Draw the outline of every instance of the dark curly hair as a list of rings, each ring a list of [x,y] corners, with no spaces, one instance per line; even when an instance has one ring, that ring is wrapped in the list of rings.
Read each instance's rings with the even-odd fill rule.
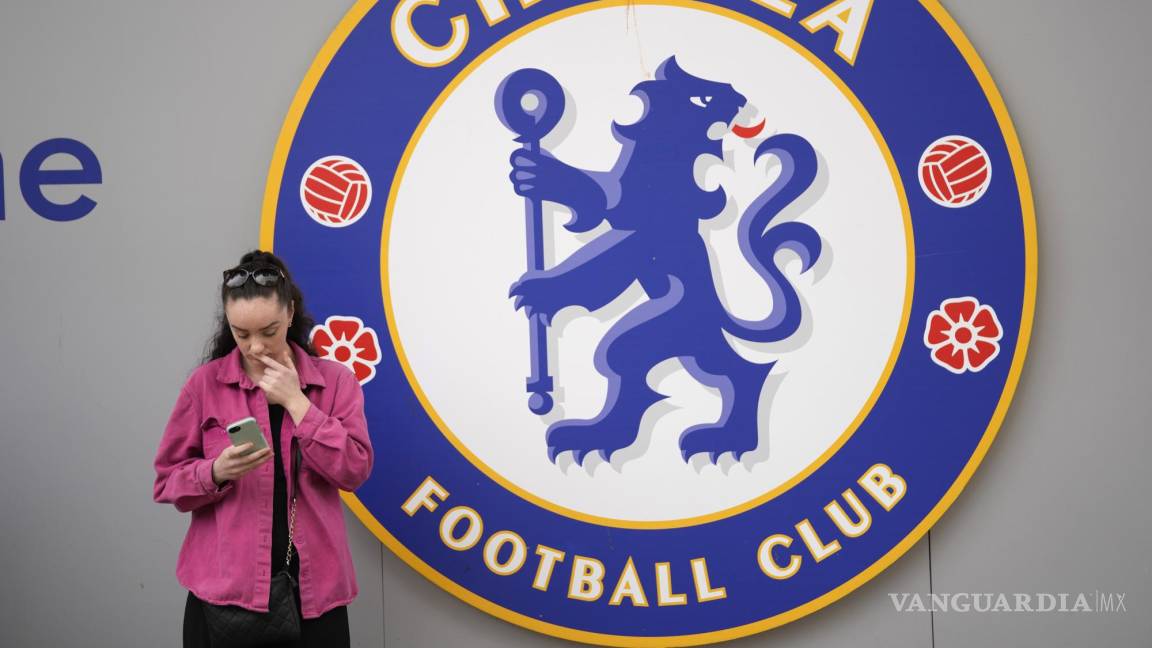
[[[223,308],[230,300],[249,299],[275,296],[280,304],[286,307],[292,305],[294,316],[287,333],[287,339],[297,344],[310,355],[316,355],[308,338],[315,322],[306,309],[302,293],[294,281],[285,263],[271,252],[254,250],[242,255],[237,267],[250,270],[271,266],[283,272],[285,280],[271,286],[262,286],[250,280],[238,287],[230,288],[221,280],[221,305],[216,332],[206,347],[205,362],[225,357],[237,346]]]

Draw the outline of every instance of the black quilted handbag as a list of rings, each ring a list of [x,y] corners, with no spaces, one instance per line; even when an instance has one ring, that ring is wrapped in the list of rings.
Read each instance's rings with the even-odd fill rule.
[[[296,499],[294,495],[290,506],[288,550],[284,568],[270,580],[269,613],[254,612],[235,605],[215,605],[201,601],[206,619],[213,648],[245,648],[295,642],[301,635],[301,621],[295,598],[294,591],[298,585],[288,571],[293,551],[292,541],[296,509]],[[293,456],[293,479],[297,480],[301,453],[297,448]]]

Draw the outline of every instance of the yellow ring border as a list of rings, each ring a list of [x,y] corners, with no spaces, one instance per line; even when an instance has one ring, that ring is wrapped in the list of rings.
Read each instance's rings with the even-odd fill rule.
[[[865,123],[885,160],[897,194],[904,226],[906,265],[906,279],[900,324],[883,372],[865,403],[851,422],[827,449],[800,471],[779,485],[742,503],[714,512],[686,518],[638,521],[600,516],[566,507],[533,494],[495,471],[464,444],[441,418],[425,394],[409,364],[393,318],[387,320],[391,340],[403,372],[423,408],[446,439],[472,464],[505,489],[538,506],[569,518],[599,525],[630,529],[667,529],[694,526],[724,519],[753,509],[788,491],[816,471],[842,448],[868,416],[885,388],[901,352],[909,324],[915,283],[915,256],[913,226],[903,180],[885,139],[866,108],[852,90],[829,66],[789,37],[772,28],[745,15],[722,7],[690,0],[599,0],[551,13],[518,29],[497,41],[465,66],[440,93],[413,132],[397,166],[385,210],[380,261],[384,306],[387,313],[394,313],[387,278],[389,232],[401,179],[416,144],[439,108],[459,84],[484,62],[505,46],[528,32],[577,14],[607,8],[640,5],[671,6],[707,12],[737,21],[767,34],[805,58],[829,79],[852,105]]]
[[[1000,429],[1019,381],[1030,340],[1035,308],[1038,263],[1036,224],[1032,192],[1019,139],[1001,95],[983,62],[962,31],[938,0],[919,0],[944,29],[975,74],[996,116],[1011,157],[1021,203],[1025,241],[1025,290],[1017,346],[1004,390],[986,432],[964,468],[936,506],[907,536],[880,559],[856,576],[823,595],[791,610],[753,623],[713,632],[665,637],[639,637],[603,634],[577,630],[548,623],[499,606],[458,585],[435,570],[406,548],[380,524],[353,493],[342,492],[341,496],[347,506],[378,539],[416,571],[461,600],[493,616],[540,633],[585,643],[615,646],[690,646],[741,638],[789,623],[830,605],[873,578],[910,549],[952,505],[979,466]],[[342,43],[376,1],[357,0],[324,44],[301,84],[290,107],[275,148],[264,199],[260,232],[260,246],[272,250],[277,198],[289,150],[302,114],[318,81]]]

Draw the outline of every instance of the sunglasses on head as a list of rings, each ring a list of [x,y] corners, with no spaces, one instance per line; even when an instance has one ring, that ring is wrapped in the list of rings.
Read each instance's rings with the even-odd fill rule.
[[[239,267],[224,271],[223,276],[225,286],[229,288],[237,288],[243,285],[250,279],[254,280],[258,285],[266,287],[275,285],[286,278],[282,271],[272,266],[266,266],[253,269]]]

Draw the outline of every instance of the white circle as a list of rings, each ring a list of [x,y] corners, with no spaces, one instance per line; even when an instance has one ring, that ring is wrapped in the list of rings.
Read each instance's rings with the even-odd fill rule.
[[[404,170],[386,236],[386,279],[394,328],[414,380],[451,439],[486,470],[541,504],[585,516],[654,523],[714,514],[761,497],[811,467],[852,427],[884,376],[902,322],[909,260],[904,215],[890,168],[868,124],[832,80],[786,44],[748,25],[712,13],[680,7],[640,6],[593,10],[539,28],[508,44],[466,76],[431,117]],[[544,431],[555,419],[593,417],[604,403],[607,381],[593,368],[592,351],[610,326],[646,297],[636,284],[602,311],[562,310],[552,328],[556,409],[542,418],[528,411],[525,381],[529,368],[529,325],[507,297],[508,289],[526,270],[524,202],[511,187],[509,157],[519,145],[493,112],[494,92],[507,75],[523,67],[540,67],[554,76],[566,89],[566,114],[542,147],[566,163],[588,170],[610,170],[622,149],[610,130],[613,119],[625,125],[639,117],[640,104],[629,92],[671,54],[688,74],[732,84],[768,122],[759,140],[725,136],[726,163],[698,164],[698,176],[709,189],[721,183],[741,211],[779,174],[771,160],[751,161],[755,143],[774,132],[799,134],[810,141],[820,157],[820,175],[809,192],[777,219],[805,221],[819,232],[826,247],[814,269],[800,276],[797,257],[777,257],[804,302],[805,325],[793,338],[771,345],[732,342],[745,359],[776,362],[760,402],[760,446],[737,463],[727,454],[714,466],[701,454],[688,464],[679,456],[678,435],[688,426],[718,419],[722,403],[717,391],[698,384],[674,359],[660,364],[649,374],[649,383],[669,398],[647,410],[638,442],[616,453],[610,465],[594,455],[578,466],[567,453],[554,464],[548,460]],[[734,316],[761,319],[771,310],[769,290],[739,253],[735,213],[700,222],[721,298]],[[568,211],[545,204],[549,268],[604,232],[607,225],[579,236],[562,229]],[[621,27],[635,20],[644,39]],[[588,33],[598,34],[596,48],[586,47]]]

